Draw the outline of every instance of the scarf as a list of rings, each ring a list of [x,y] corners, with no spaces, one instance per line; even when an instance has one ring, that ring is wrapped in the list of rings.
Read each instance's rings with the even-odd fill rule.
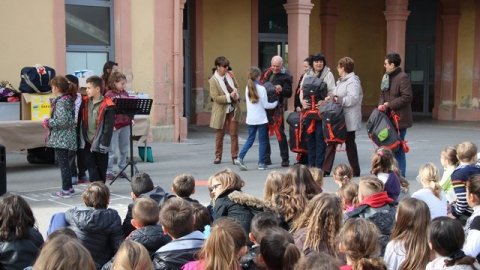
[[[388,196],[386,191],[382,191],[384,192],[377,193],[370,196],[366,198],[361,202],[360,201],[359,205],[367,205],[374,208],[378,208],[393,202],[393,200],[389,197]]]
[[[381,91],[388,91],[390,87],[389,75],[394,72],[398,69],[400,68],[398,66],[390,71],[385,73],[382,79],[381,84],[381,88],[380,86]]]
[[[234,110],[235,108],[231,105],[232,101],[232,100],[224,81],[224,78],[226,78],[228,83],[233,90],[238,96],[238,93],[233,80],[229,74],[227,73],[226,72],[224,76],[219,75],[217,71],[215,71],[214,75],[213,75],[219,84],[227,99],[228,104],[229,102],[226,112],[228,113]]]

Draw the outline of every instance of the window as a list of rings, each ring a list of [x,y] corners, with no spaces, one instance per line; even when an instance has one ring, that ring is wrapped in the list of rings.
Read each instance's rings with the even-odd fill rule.
[[[66,0],[65,12],[67,56],[66,54],[67,73],[72,74],[77,70],[86,69],[93,70],[95,74],[101,75],[104,63],[109,60],[114,60],[113,15],[113,1],[103,0]]]

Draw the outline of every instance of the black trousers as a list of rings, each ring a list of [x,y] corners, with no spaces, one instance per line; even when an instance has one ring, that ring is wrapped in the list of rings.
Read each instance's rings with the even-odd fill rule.
[[[69,164],[72,175],[72,177],[74,176],[83,177],[86,175],[87,167],[85,163],[85,159],[83,156],[84,152],[80,149],[76,151],[70,150],[69,151],[69,157],[68,155],[69,160]]]
[[[347,157],[354,176],[360,175],[360,169],[359,164],[357,147],[355,141],[355,131],[350,131],[352,132],[347,132],[347,137],[345,142]],[[332,169],[335,157],[336,152],[337,144],[328,144],[326,150],[325,158],[322,169],[325,172],[330,173]]]
[[[55,148],[55,158],[57,159],[57,163],[59,167],[61,172],[62,184],[62,188],[64,191],[68,191],[71,187],[72,189],[72,184],[71,179],[72,175],[69,164],[69,150],[65,149],[63,149]]]
[[[289,152],[288,143],[284,129],[284,123],[282,120],[282,123],[279,128],[279,129],[281,136],[281,141],[278,141],[280,152],[280,156],[281,154],[282,161],[289,161]],[[271,152],[270,139],[267,140],[266,149],[265,160],[269,160],[271,155]]]
[[[91,151],[91,145],[87,144],[85,148],[83,149],[83,153],[87,167],[89,175],[89,181],[101,181],[105,183],[106,179],[106,175],[108,166],[108,153],[100,153],[95,151]]]

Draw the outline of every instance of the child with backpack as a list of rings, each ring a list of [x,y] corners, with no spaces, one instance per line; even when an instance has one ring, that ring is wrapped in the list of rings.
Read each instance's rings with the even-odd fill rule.
[[[267,127],[268,121],[265,109],[272,109],[276,107],[278,103],[278,101],[271,103],[268,102],[267,94],[265,89],[266,88],[259,84],[259,80],[261,76],[261,70],[257,67],[251,67],[249,72],[246,90],[245,92],[247,111],[246,122],[248,126],[248,137],[245,144],[242,148],[238,157],[234,162],[243,171],[247,170],[243,160],[248,151],[254,143],[257,132],[259,137],[259,153],[258,170],[264,170],[268,168],[265,162],[266,149],[268,141],[268,132]]]
[[[396,216],[396,221],[391,234],[390,241],[387,245],[385,250],[384,259],[389,269],[393,270],[402,269],[424,269],[430,260],[430,250],[428,242],[428,237],[425,231],[429,228],[430,222],[430,212],[426,203],[420,200],[413,198],[406,198],[399,203]]]
[[[68,198],[74,194],[74,189],[72,185],[72,173],[69,161],[69,151],[77,151],[77,143],[75,113],[75,101],[76,89],[75,85],[62,76],[56,76],[51,81],[52,91],[55,97],[51,102],[51,115],[50,119],[44,119],[43,126],[49,130],[47,141],[47,147],[51,147],[55,149],[55,156],[61,171],[62,185],[62,190],[51,194],[52,197]]]
[[[129,125],[132,120],[128,115],[122,114],[116,114],[115,117],[114,130],[112,136],[108,157],[107,180],[113,180],[115,177],[113,173],[113,166],[116,149],[118,148],[119,152],[118,160],[117,162],[119,170],[122,170],[127,165],[127,157],[129,149],[129,144],[130,132]],[[129,98],[129,93],[125,90],[126,80],[126,76],[119,71],[113,71],[110,75],[108,81],[106,96],[113,100],[117,98]],[[119,177],[128,178],[125,172],[121,172]]]
[[[104,88],[104,82],[99,76],[91,76],[86,80],[87,84],[87,96],[83,98],[78,121],[80,142],[79,147],[84,150],[85,159],[89,161],[87,165],[89,174],[90,181],[101,181],[105,183],[108,164],[108,150],[110,146],[114,126],[115,116],[115,105],[111,99],[103,96]]]
[[[392,170],[394,157],[393,153],[388,149],[384,148],[380,148],[375,151],[372,157],[371,164],[371,173],[378,177],[379,181],[380,179],[384,185],[385,190],[390,198],[396,203],[401,192],[400,181],[397,174]]]
[[[446,217],[438,217],[432,221],[429,234],[429,243],[432,250],[435,254],[435,259],[428,263],[425,269],[428,270],[446,269],[469,270],[480,269],[480,266],[477,260],[473,257],[465,254],[462,250],[463,244],[466,239],[462,225],[459,221]]]

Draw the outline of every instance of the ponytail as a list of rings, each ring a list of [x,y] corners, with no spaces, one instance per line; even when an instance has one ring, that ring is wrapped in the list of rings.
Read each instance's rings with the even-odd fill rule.
[[[441,193],[441,187],[438,182],[439,182],[439,172],[435,165],[433,163],[429,162],[421,166],[419,170],[418,176],[420,179],[421,183],[429,188],[436,197],[440,199]]]
[[[292,269],[300,258],[301,254],[297,247],[292,243],[287,243],[285,247],[285,249],[282,260],[282,269],[284,270],[288,270]]]
[[[361,258],[361,259],[355,262],[352,268],[354,270],[387,270],[387,268],[383,260],[379,258]]]
[[[257,67],[251,67],[248,76],[247,86],[248,90],[248,97],[251,103],[254,104],[258,103],[259,97],[258,93],[256,89],[255,80],[259,78],[261,74],[261,70]]]

